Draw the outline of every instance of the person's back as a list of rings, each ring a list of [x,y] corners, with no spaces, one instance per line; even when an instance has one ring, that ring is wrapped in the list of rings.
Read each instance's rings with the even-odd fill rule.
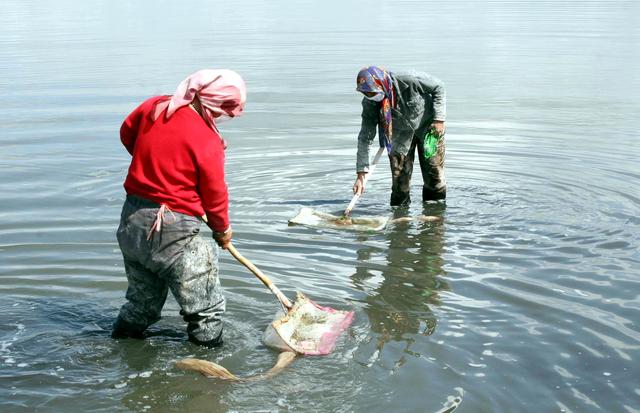
[[[132,160],[124,186],[127,193],[167,205],[171,210],[195,216],[201,216],[206,213],[202,203],[202,192],[218,192],[219,202],[226,202],[226,188],[223,177],[224,150],[221,137],[205,123],[198,113],[189,106],[180,107],[168,120],[163,116],[154,121],[153,114],[157,104],[167,97],[159,96],[148,99],[126,120],[121,129],[121,135],[123,142],[135,141],[135,151],[132,147]],[[220,176],[207,188],[198,187],[199,175],[204,169]],[[227,228],[223,223],[224,228],[217,227],[213,230],[223,231]],[[226,216],[217,219],[226,221]]]

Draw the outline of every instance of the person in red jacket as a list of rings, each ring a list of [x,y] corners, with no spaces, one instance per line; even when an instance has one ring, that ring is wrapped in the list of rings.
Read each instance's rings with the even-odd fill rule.
[[[231,70],[201,70],[184,79],[172,96],[158,96],[147,99],[126,118],[120,129],[121,141],[132,157],[124,187],[127,193],[117,234],[118,242],[123,255],[128,284],[126,299],[114,324],[112,338],[142,337],[147,327],[159,320],[169,289],[181,308],[181,314],[186,322],[189,341],[212,348],[222,343],[222,316],[225,310],[225,299],[221,291],[218,276],[218,249],[199,236],[201,222],[205,222],[213,232],[213,239],[225,250],[233,237],[228,215],[228,192],[224,177],[224,150],[226,145],[217,128],[218,121],[241,115],[246,99],[246,86],[241,77]]]

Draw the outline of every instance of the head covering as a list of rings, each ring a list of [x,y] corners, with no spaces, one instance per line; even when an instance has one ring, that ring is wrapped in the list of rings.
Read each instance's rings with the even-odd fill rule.
[[[390,72],[382,68],[375,66],[369,66],[361,69],[357,77],[357,84],[356,91],[363,92],[383,93],[384,97],[381,102],[379,129],[380,147],[386,146],[389,153],[391,151],[392,135],[392,116],[391,109],[396,106],[396,96]]]
[[[245,83],[239,74],[231,70],[223,69],[216,70],[206,69],[195,72],[180,83],[174,94],[157,105],[154,112],[154,119],[157,119],[166,110],[166,118],[169,119],[179,108],[190,104],[196,97],[200,101],[203,111],[203,116],[207,124],[213,129],[217,131],[216,118],[223,116],[233,117],[237,116],[242,112],[246,99],[246,87]]]

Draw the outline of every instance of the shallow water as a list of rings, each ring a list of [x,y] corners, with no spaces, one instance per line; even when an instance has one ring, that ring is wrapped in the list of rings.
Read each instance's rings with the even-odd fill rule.
[[[204,2],[197,11],[175,2],[44,2],[7,0],[0,15],[0,90],[4,99],[0,116],[0,317],[0,405],[2,411],[233,411],[506,412],[640,412],[639,358],[640,354],[639,210],[640,5],[632,1],[533,2],[517,1],[369,2]],[[355,322],[330,356],[300,358],[279,377],[250,385],[219,382],[174,369],[173,360],[188,356],[211,359],[242,375],[260,372],[272,365],[277,355],[260,343],[260,334],[279,306],[271,294],[226,253],[221,253],[222,281],[228,300],[224,347],[206,351],[187,343],[176,303],[171,298],[147,341],[112,341],[107,334],[124,296],[126,281],[115,237],[129,157],[118,141],[119,123],[134,106],[150,95],[172,92],[184,75],[203,67],[229,67],[243,74],[250,88],[246,115],[220,127],[228,140],[227,169],[236,246],[292,297],[300,289],[322,304],[356,311]],[[449,191],[446,205],[413,203],[407,211],[388,208],[389,168],[379,167],[354,215],[439,215],[442,222],[404,223],[373,234],[287,226],[287,222],[303,205],[336,214],[349,203],[360,109],[353,81],[360,66],[377,63],[393,70],[422,69],[442,78],[448,86],[447,168]],[[413,195],[420,196],[420,176],[415,176]]]

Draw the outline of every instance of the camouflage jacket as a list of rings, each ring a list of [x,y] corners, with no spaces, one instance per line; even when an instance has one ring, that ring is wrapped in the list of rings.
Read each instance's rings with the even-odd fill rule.
[[[446,97],[444,83],[437,78],[423,72],[391,72],[397,100],[396,107],[392,109],[392,151],[403,155],[407,154],[414,135],[423,136],[434,119],[444,121],[446,116]],[[369,148],[375,136],[379,121],[380,103],[363,98],[362,103],[362,118],[361,129],[358,136],[357,165],[357,172],[367,172],[369,165]]]

